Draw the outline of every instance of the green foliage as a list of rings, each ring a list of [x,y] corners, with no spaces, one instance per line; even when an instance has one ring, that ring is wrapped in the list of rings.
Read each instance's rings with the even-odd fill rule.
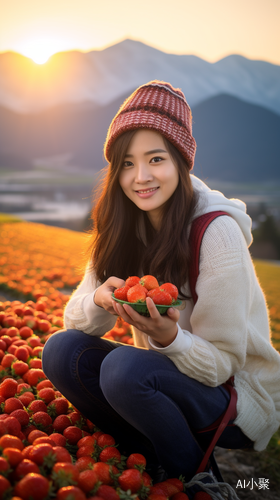
[[[265,213],[257,229],[253,230],[253,235],[254,241],[259,242],[269,242],[273,245],[276,250],[278,259],[280,256],[280,231],[275,220],[273,216]]]
[[[265,451],[260,454],[260,468],[263,474],[264,474],[268,477],[274,482],[279,485],[280,483],[280,428],[272,437]]]
[[[4,213],[0,213],[0,224],[5,223],[20,222],[24,221],[18,217],[14,216],[13,215]]]

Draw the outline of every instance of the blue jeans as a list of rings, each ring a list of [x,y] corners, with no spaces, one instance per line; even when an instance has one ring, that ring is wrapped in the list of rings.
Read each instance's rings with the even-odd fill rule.
[[[62,330],[52,335],[45,344],[42,357],[44,372],[54,385],[82,414],[105,432],[111,434],[120,445],[123,453],[143,453],[150,465],[161,465],[170,477],[179,477],[182,473],[187,481],[193,477],[212,438],[214,431],[199,434],[199,430],[207,427],[220,417],[229,404],[229,394],[223,386],[209,387],[181,373],[168,357],[160,353],[110,341],[89,335],[77,330]],[[252,443],[237,426],[228,426],[219,439],[217,445],[226,448],[248,448]]]

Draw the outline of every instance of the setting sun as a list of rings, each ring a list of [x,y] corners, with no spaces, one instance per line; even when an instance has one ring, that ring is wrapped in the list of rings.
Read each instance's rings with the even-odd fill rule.
[[[35,63],[40,64],[46,63],[50,56],[62,50],[63,50],[60,43],[54,40],[46,39],[42,39],[38,40],[35,40],[26,44],[22,45],[20,52],[24,55],[32,59]]]

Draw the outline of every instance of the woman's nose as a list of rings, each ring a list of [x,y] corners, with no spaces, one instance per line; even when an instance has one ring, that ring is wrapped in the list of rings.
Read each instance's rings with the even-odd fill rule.
[[[140,183],[144,183],[152,180],[153,177],[150,170],[149,166],[148,166],[143,163],[141,164],[139,164],[136,171],[136,175],[135,182]]]

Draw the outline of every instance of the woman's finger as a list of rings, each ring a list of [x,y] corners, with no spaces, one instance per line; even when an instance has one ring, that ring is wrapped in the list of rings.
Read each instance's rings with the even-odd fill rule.
[[[122,319],[130,324],[133,324],[133,320],[130,316],[129,314],[124,308],[121,304],[117,303],[116,303],[115,307],[116,307],[117,312],[122,318]]]
[[[129,316],[134,322],[134,323],[141,323],[144,327],[145,323],[145,317],[144,317],[141,315],[135,310],[130,306],[128,304],[124,304],[123,307],[123,308]]]
[[[179,321],[180,315],[180,311],[178,309],[171,307],[167,310],[167,315],[173,320],[177,323]]]
[[[147,297],[146,300],[147,307],[149,311],[151,319],[160,319],[160,314],[156,307],[154,302],[153,301],[150,297]]]

